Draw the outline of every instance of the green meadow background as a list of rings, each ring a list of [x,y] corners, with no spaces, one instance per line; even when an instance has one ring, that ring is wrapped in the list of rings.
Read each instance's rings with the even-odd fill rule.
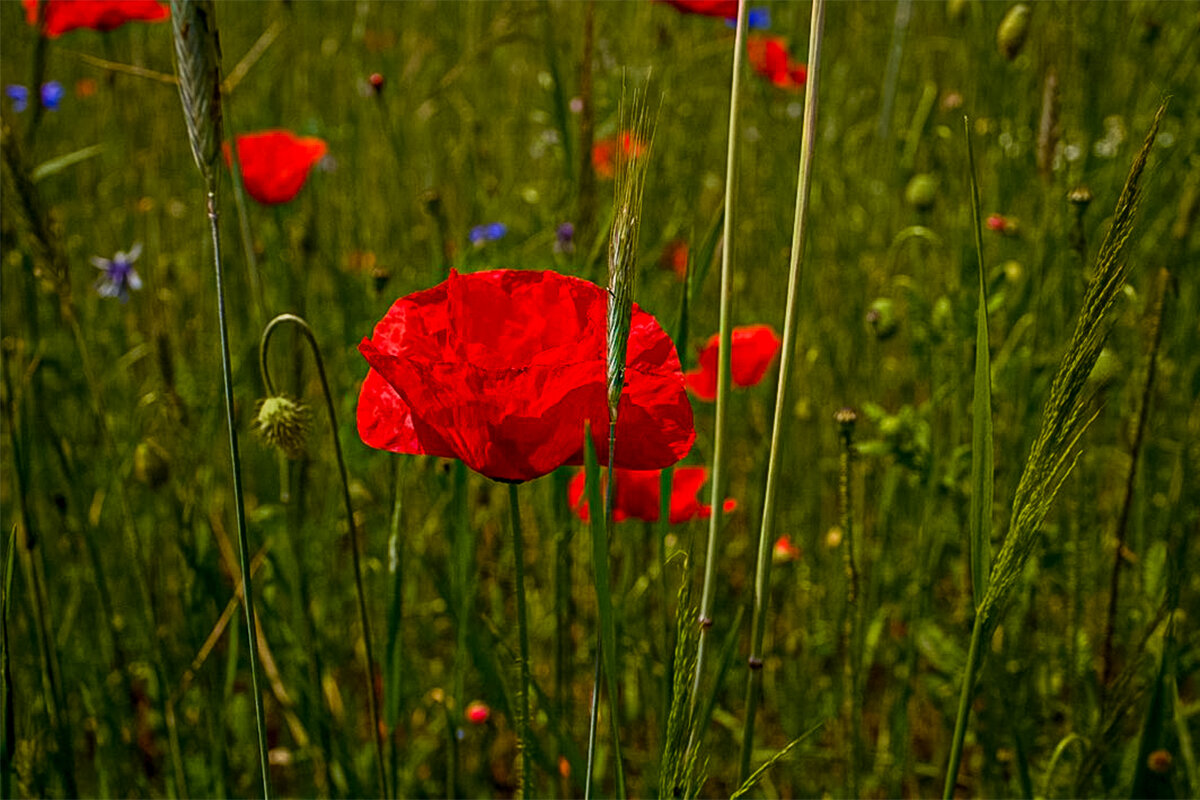
[[[977,277],[963,115],[970,117],[982,212],[1007,217],[1010,233],[983,230],[994,412],[994,547],[1004,539],[1017,483],[1125,176],[1162,99],[1171,99],[1152,153],[1108,346],[1088,386],[1096,416],[987,654],[966,742],[958,792],[973,796],[1196,796],[1200,701],[1198,529],[1200,517],[1200,4],[1192,2],[1034,3],[1025,46],[1009,61],[996,46],[1008,2],[960,2],[833,2],[827,9],[809,231],[776,526],[803,554],[772,569],[755,766],[819,723],[753,790],[763,796],[933,796],[942,790],[973,612],[967,553]],[[507,489],[441,459],[395,455],[363,446],[353,420],[366,364],[355,348],[396,298],[442,281],[449,268],[551,268],[603,282],[612,183],[596,183],[594,214],[581,209],[580,93],[586,19],[595,15],[591,95],[597,138],[618,134],[620,99],[647,82],[656,124],[645,186],[636,301],[675,332],[683,283],[659,261],[669,242],[683,238],[697,256],[723,205],[733,29],[653,2],[359,2],[216,2],[225,74],[238,80],[224,100],[228,131],[282,128],[325,139],[330,153],[291,204],[245,207],[247,242],[227,172],[219,196],[235,389],[257,607],[272,787],[279,796],[359,797],[378,791],[347,523],[316,369],[300,339],[280,330],[270,360],[277,385],[313,408],[307,456],[289,463],[252,434],[256,402],[265,395],[256,348],[265,323],[282,311],[305,316],[321,343],[351,481],[376,655],[399,653],[398,679],[373,677],[395,716],[386,738],[389,790],[400,796],[510,797],[517,790],[517,631]],[[235,601],[234,520],[207,215],[175,85],[170,24],[131,24],[106,34],[80,30],[47,42],[43,75],[68,89],[58,111],[17,113],[1,98],[5,154],[2,228],[3,468],[0,484],[9,672],[2,766],[13,796],[248,796],[261,792],[243,613]],[[570,468],[520,487],[530,616],[534,759],[531,795],[582,796],[597,619],[588,533],[564,502]],[[667,667],[683,581],[698,593],[707,523],[673,526],[665,575],[653,526],[622,522],[611,537],[621,739],[630,797],[656,795],[671,680]],[[777,373],[731,396],[726,493],[739,502],[718,537],[712,654],[700,694],[716,703],[700,749],[709,773],[702,796],[729,796],[737,787],[754,572]],[[747,67],[743,78],[733,251],[732,320],[782,327],[804,94],[772,86]],[[857,411],[849,491],[858,574],[860,691],[845,696],[847,599],[836,411]],[[31,85],[38,41],[18,2],[0,2],[0,83]],[[90,261],[138,243],[144,288],[124,303],[97,295]],[[719,268],[695,262],[685,369],[718,322]],[[772,29],[805,58],[810,5],[768,1]],[[714,406],[693,399],[698,437],[685,465],[710,462]],[[610,733],[602,705],[596,792],[614,792]],[[69,269],[68,300],[51,285],[49,239]],[[508,225],[505,238],[475,248],[468,230],[489,221]],[[578,231],[573,254],[555,252],[555,227],[570,220]],[[492,709],[483,726],[463,719],[473,699]],[[246,250],[253,251],[262,297],[253,291]],[[387,614],[392,591],[403,600],[398,625]],[[1094,198],[1085,208],[1067,200],[1082,185]],[[1117,613],[1108,612],[1115,564]],[[1161,342],[1152,335],[1161,296]]]

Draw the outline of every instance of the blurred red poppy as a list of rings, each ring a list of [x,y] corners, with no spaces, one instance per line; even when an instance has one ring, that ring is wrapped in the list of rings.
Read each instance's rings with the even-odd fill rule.
[[[465,714],[468,721],[475,725],[481,725],[487,722],[490,716],[491,710],[485,703],[479,700],[475,700],[468,704]]]
[[[619,137],[611,137],[597,141],[593,146],[592,153],[592,164],[597,175],[604,180],[614,178],[619,147],[625,159],[642,157],[646,149],[645,143],[631,133],[627,131],[621,133]]]
[[[367,445],[396,452],[458,458],[488,478],[513,482],[531,480],[566,464],[583,464],[584,420],[592,420],[592,434],[600,463],[608,464],[608,420],[605,373],[607,290],[584,280],[548,271],[491,270],[463,276],[452,270],[447,281],[399,299],[359,347],[371,368],[361,389],[357,411],[358,432]],[[634,304],[627,355],[626,384],[618,407],[617,467],[658,470],[686,456],[695,438],[692,414],[674,344],[655,319]]]
[[[807,76],[806,64],[792,61],[787,48],[786,40],[777,36],[751,34],[747,40],[747,56],[754,70],[777,86],[788,89],[800,89],[805,85]]]
[[[79,28],[87,28],[99,31],[109,31],[131,21],[159,22],[169,16],[168,8],[155,0],[45,0],[44,23],[44,34],[52,38]],[[38,0],[23,0],[27,23],[35,26],[38,21]]]
[[[734,386],[741,387],[753,386],[760,381],[780,350],[781,343],[773,328],[768,325],[759,324],[734,328],[732,332],[731,375]],[[701,350],[698,357],[699,368],[685,374],[686,385],[699,399],[712,401],[716,396],[719,347],[719,334],[713,334]]]
[[[613,521],[618,522],[632,518],[652,522],[659,521],[661,509],[661,470],[639,470],[617,469],[616,495],[613,499]],[[709,470],[703,466],[677,467],[673,474],[668,521],[673,525],[699,518],[704,519],[711,516],[711,506],[702,504],[697,497],[709,477]],[[580,519],[586,522],[590,519],[587,501],[584,497],[586,475],[580,470],[568,484],[568,503]],[[738,506],[735,500],[726,498],[722,507],[725,512],[732,512]]]
[[[247,191],[257,202],[268,205],[285,203],[293,200],[305,183],[311,168],[327,153],[327,145],[323,140],[313,137],[298,137],[285,130],[268,130],[256,133],[237,135],[238,154],[243,178]],[[230,164],[231,156],[229,143],[224,144],[226,164]]]
[[[736,18],[738,6],[737,0],[661,0],[682,12],[724,18]]]
[[[773,547],[772,554],[773,563],[786,563],[795,561],[802,557],[802,551],[800,547],[793,543],[788,535],[784,534],[777,539]]]
[[[681,281],[686,277],[689,254],[689,246],[687,241],[683,239],[675,239],[667,243],[659,259],[660,268],[674,272]]]

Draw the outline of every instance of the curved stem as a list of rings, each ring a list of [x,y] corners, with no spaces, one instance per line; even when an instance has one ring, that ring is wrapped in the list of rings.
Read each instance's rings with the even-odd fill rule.
[[[786,399],[791,376],[797,331],[799,287],[802,274],[802,257],[807,238],[807,218],[816,134],[818,90],[820,79],[820,52],[823,35],[824,0],[813,0],[801,153],[800,158],[784,330],[762,519],[758,544],[752,631],[740,768],[740,776],[743,781],[749,778],[756,712],[762,688],[762,651],[769,586],[770,552],[774,539],[775,507],[783,448],[782,431],[785,415],[791,409]],[[728,363],[728,341],[725,337],[725,311],[722,307],[722,363],[719,381],[727,381]],[[713,520],[717,517],[721,494],[717,491],[719,460],[717,456],[714,465]],[[727,197],[726,227],[727,249],[733,198]],[[710,528],[710,551],[716,533]],[[718,432],[722,423],[721,411],[718,407]],[[707,572],[704,597],[708,597]],[[701,665],[697,663],[697,683]]]
[[[257,634],[256,630],[241,473],[241,462],[237,434],[234,422],[234,403],[230,348],[226,312],[215,187],[211,181],[207,193],[207,211],[211,229],[218,309],[225,411],[229,438],[240,564],[242,574],[244,606],[246,619],[252,689],[255,706],[260,764],[265,799],[271,796],[264,714],[258,676]]]
[[[277,316],[269,322],[262,334],[259,351],[260,363],[265,386],[269,395],[276,394],[268,367],[267,356],[270,337],[280,324],[291,323],[297,326],[311,347],[326,403],[351,541],[352,560],[360,619],[364,640],[366,679],[372,738],[374,746],[378,786],[381,796],[387,796],[382,743],[380,738],[378,701],[374,688],[375,660],[364,588],[358,538],[349,488],[348,476],[337,426],[335,407],[319,346],[312,329],[302,317],[285,313]]]

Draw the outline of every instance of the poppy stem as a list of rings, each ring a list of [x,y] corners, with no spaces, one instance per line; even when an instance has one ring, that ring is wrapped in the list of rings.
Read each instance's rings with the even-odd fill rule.
[[[509,483],[509,493],[513,538],[513,545],[516,575],[516,594],[520,659],[521,689],[518,722],[521,750],[521,769],[518,796],[529,797],[529,787],[532,777],[530,755],[529,709],[530,676],[529,671],[529,644],[522,533],[516,483]]]
[[[787,398],[792,369],[797,330],[799,288],[802,275],[802,258],[807,240],[807,220],[816,134],[821,49],[825,7],[824,0],[813,0],[808,55],[808,73],[803,120],[801,153],[790,260],[786,312],[762,517],[758,545],[754,598],[740,767],[740,781],[749,778],[754,736],[755,717],[762,690],[763,649],[771,560],[771,548],[774,541],[775,506],[780,476],[780,458],[784,448],[782,426],[790,408]],[[725,333],[725,316],[722,312],[721,371],[719,381],[728,381],[728,340]],[[720,506],[718,459],[714,466],[713,520],[717,519]],[[733,208],[727,199],[727,226]],[[722,384],[718,390],[718,405],[725,390]]]
[[[283,323],[290,323],[298,327],[309,344],[315,360],[326,404],[343,496],[351,545],[352,560],[360,621],[364,641],[366,680],[372,737],[374,746],[378,787],[381,796],[388,797],[380,729],[379,701],[374,686],[376,667],[363,581],[358,538],[346,467],[337,426],[335,407],[319,346],[312,329],[302,317],[287,313],[278,315],[268,323],[262,334],[259,351],[260,363],[265,386],[270,397],[276,393],[269,372],[267,357],[270,338],[276,328]]]
[[[254,699],[261,773],[265,799],[271,796],[264,714],[258,676],[258,648],[242,483],[240,454],[234,418],[233,383],[218,222],[215,180],[209,179],[207,195],[207,211],[211,229],[218,309],[225,411],[229,438],[240,564],[243,583],[243,602],[246,618],[252,691]]]
[[[693,719],[699,696],[712,620],[717,538],[723,516],[722,500],[726,483],[723,464],[728,393],[731,376],[731,353],[732,247],[735,228],[735,186],[738,146],[740,85],[747,23],[747,0],[739,0],[735,36],[730,103],[724,205],[719,312],[719,338],[718,369],[712,465],[711,502],[712,509],[704,558],[704,576],[699,617],[699,636],[692,693]],[[701,732],[692,730],[688,750],[698,746]]]

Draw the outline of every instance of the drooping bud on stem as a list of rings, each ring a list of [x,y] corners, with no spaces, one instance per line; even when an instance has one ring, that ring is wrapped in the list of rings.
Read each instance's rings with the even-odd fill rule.
[[[608,267],[609,275],[608,285],[609,295],[607,322],[607,396],[611,423],[615,424],[620,396],[624,385],[624,373],[632,310],[632,297],[636,273],[636,262],[644,183],[648,162],[648,152],[653,132],[646,108],[644,95],[635,94],[630,111],[622,110],[622,136],[641,143],[645,147],[618,147],[615,183],[615,208],[609,245]]]
[[[179,87],[192,153],[207,186],[212,187],[216,177],[216,165],[222,141],[222,117],[220,87],[220,50],[212,0],[171,0],[171,12]]]

